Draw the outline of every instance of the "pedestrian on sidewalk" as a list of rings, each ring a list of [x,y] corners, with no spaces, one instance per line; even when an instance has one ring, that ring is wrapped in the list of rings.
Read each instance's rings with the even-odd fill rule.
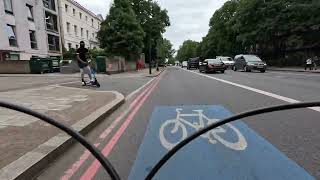
[[[143,68],[143,61],[141,60],[139,60],[139,66],[140,72]]]
[[[312,59],[310,58],[306,60],[305,69],[306,71],[307,69],[308,67],[311,71],[312,69]]]
[[[139,71],[139,61],[137,59],[136,64],[136,71]]]
[[[136,64],[137,70],[137,71],[141,71],[142,69],[142,61],[141,60],[137,60]]]
[[[319,60],[317,56],[316,55],[313,59],[314,70],[317,70],[317,65],[319,62]]]
[[[84,79],[84,75],[87,74],[89,76],[90,82],[93,82],[93,80],[90,67],[88,61],[87,56],[88,58],[88,52],[89,52],[87,48],[85,48],[85,44],[84,41],[81,41],[80,44],[80,48],[77,49],[76,54],[76,59],[78,63],[80,70],[82,85],[85,86],[86,86],[86,81]]]

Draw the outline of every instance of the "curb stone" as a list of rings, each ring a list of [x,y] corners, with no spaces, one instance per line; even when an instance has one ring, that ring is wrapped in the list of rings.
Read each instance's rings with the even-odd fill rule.
[[[162,69],[161,69],[159,73],[155,75],[146,75],[146,77],[156,77],[160,75],[164,70],[165,72],[165,68],[164,68]]]
[[[269,68],[266,70],[273,71],[277,71],[292,72],[298,72],[313,73],[320,73],[320,71],[312,71],[298,70],[283,69],[275,69]]]
[[[12,180],[14,179],[18,180],[29,179],[40,172],[47,165],[54,160],[72,145],[76,141],[71,137],[64,133],[60,133],[39,146],[33,150],[27,153],[15,161],[6,166],[0,170],[0,180]],[[97,125],[102,120],[113,112],[124,103],[125,99],[123,95],[118,92],[114,91],[104,91],[113,93],[116,97],[116,99],[92,113],[88,116],[77,122],[76,124],[72,125],[73,129],[83,134],[87,133],[91,129]]]

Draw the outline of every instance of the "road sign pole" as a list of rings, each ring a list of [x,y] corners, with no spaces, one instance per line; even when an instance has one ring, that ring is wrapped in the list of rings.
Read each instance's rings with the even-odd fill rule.
[[[149,74],[152,74],[152,70],[151,67],[152,65],[151,62],[152,64],[151,59],[151,38],[149,35]]]

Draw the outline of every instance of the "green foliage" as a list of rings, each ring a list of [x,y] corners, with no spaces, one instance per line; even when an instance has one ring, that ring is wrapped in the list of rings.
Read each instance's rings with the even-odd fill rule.
[[[214,57],[218,55],[227,55],[231,56],[240,53],[252,53],[260,55],[266,60],[273,64],[300,64],[293,61],[304,61],[304,58],[312,56],[320,51],[320,18],[319,14],[320,10],[320,2],[315,0],[229,0],[221,8],[215,12],[210,21],[210,29],[208,33],[203,39],[198,49],[201,56],[206,57]],[[296,59],[292,60],[284,60],[289,57],[298,57],[303,58],[300,60]],[[300,56],[292,55],[296,53]],[[300,57],[302,53],[305,57]]]
[[[188,60],[190,58],[194,58],[198,56],[198,49],[199,43],[195,41],[190,40],[186,40],[180,47],[177,53],[176,59],[181,62],[184,61]]]
[[[94,49],[89,49],[89,53],[92,58],[94,59],[98,56],[107,56],[107,52],[106,54],[105,50],[96,48],[92,48]]]
[[[176,60],[174,57],[173,57],[169,58],[169,59],[167,63],[170,64],[174,65]]]
[[[172,58],[175,52],[175,49],[174,51],[173,46],[169,40],[165,39],[159,39],[157,42],[157,57],[159,61],[159,63],[164,63],[166,59]]]
[[[165,31],[165,28],[169,26],[170,26],[170,22],[167,10],[161,8],[159,4],[157,2],[149,0],[130,0],[133,9],[142,28],[146,34],[144,38],[144,44],[145,46],[143,50],[146,56],[146,61],[150,60],[149,59],[149,44],[151,44],[151,59],[155,59],[157,54],[156,52],[157,48],[157,40],[162,39],[162,35]]]
[[[100,42],[100,46],[103,48],[109,53],[113,55],[118,55],[128,57],[133,54],[137,54],[141,53],[142,49],[143,49],[144,45],[143,41],[145,34],[138,21],[130,3],[128,0],[115,0],[110,9],[109,15],[107,16],[105,21],[102,22],[100,31],[98,33],[98,38]]]
[[[76,51],[76,50],[72,48],[68,51],[64,48],[63,49],[63,59],[66,60],[74,60],[75,59]]]

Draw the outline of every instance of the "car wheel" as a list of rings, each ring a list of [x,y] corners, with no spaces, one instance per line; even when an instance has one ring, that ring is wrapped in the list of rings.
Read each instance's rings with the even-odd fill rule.
[[[260,70],[261,73],[265,73],[267,71],[265,70]]]
[[[222,70],[221,73],[225,73],[225,70]]]
[[[237,69],[234,65],[233,67],[233,71],[237,71]]]
[[[244,68],[245,73],[246,72],[250,72],[250,71],[247,67],[246,65]]]

